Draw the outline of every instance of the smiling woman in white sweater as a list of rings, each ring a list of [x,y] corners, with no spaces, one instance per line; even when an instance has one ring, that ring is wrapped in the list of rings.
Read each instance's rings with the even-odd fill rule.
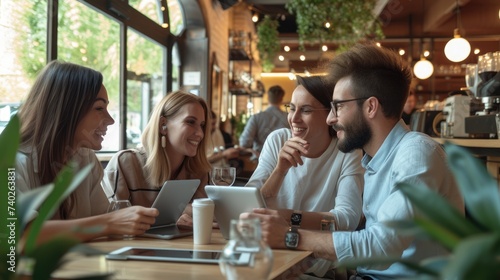
[[[246,186],[259,187],[269,208],[279,209],[284,219],[289,220],[293,211],[302,211],[301,228],[321,229],[321,220],[326,216],[334,219],[338,230],[354,230],[358,226],[362,213],[363,169],[361,165],[362,154],[360,150],[346,154],[339,151],[337,145],[337,139],[332,128],[327,125],[326,119],[330,110],[330,104],[334,85],[328,84],[320,76],[304,77],[297,76],[298,84],[292,95],[291,103],[286,105],[290,129],[280,129],[273,132],[269,135],[265,143],[256,169]]]

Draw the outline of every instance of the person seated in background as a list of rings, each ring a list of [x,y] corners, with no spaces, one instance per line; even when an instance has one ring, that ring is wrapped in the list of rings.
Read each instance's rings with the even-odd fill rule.
[[[204,188],[209,179],[210,164],[205,154],[209,132],[209,124],[210,118],[206,102],[201,98],[193,94],[180,91],[175,91],[164,96],[154,109],[142,135],[142,148],[124,150],[115,154],[110,160],[104,171],[103,187],[108,199],[129,199],[132,205],[151,206],[158,194],[160,189],[166,180],[200,179],[200,184],[192,199],[207,197]],[[189,204],[176,224],[183,226],[192,226],[192,219],[191,204]]]
[[[339,230],[355,230],[360,221],[362,209],[363,171],[361,164],[361,151],[346,154],[339,151],[338,146],[338,141],[332,128],[327,125],[326,119],[330,110],[331,95],[333,91],[333,84],[325,83],[320,76],[305,77],[297,76],[297,85],[293,93],[291,103],[286,105],[288,113],[288,121],[291,128],[284,128],[273,131],[268,137],[264,145],[258,165],[246,186],[260,188],[262,194],[266,201],[267,206],[272,209],[279,209],[285,219],[290,219],[292,211],[302,211],[303,222],[302,227],[314,229],[320,229],[321,220],[326,217],[333,219]]]
[[[404,107],[403,106],[402,118],[405,123],[405,124],[410,125],[411,118],[412,114],[416,111],[415,105],[416,107],[416,99],[414,94],[410,90],[410,94],[409,94],[407,99],[406,100]]]
[[[252,159],[258,158],[263,147],[265,141],[269,134],[273,131],[280,128],[290,128],[287,119],[287,114],[280,109],[285,93],[282,87],[277,85],[269,88],[268,93],[268,98],[269,106],[266,110],[251,116],[245,126],[244,129],[239,138],[239,144],[241,148],[251,149],[253,155]]]
[[[217,116],[215,112],[211,111],[211,128],[210,139],[207,146],[207,157],[209,161],[213,167],[225,167],[229,166],[228,160],[237,158],[239,155],[239,148],[231,147],[227,147],[225,142],[224,137],[221,131],[217,126]]]
[[[326,122],[335,129],[338,139],[338,148],[346,154],[363,148],[365,154],[362,160],[362,164],[366,171],[364,177],[363,212],[366,219],[366,225],[364,229],[352,232],[347,231],[321,232],[299,228],[297,242],[287,242],[286,236],[290,234],[288,221],[281,216],[278,211],[267,209],[256,209],[251,213],[242,213],[241,218],[261,218],[263,239],[273,248],[287,248],[286,244],[297,249],[313,251],[316,256],[336,261],[353,261],[360,258],[402,257],[416,263],[429,258],[448,254],[446,250],[430,240],[420,239],[403,234],[386,224],[391,221],[413,219],[416,213],[410,202],[396,185],[403,182],[419,187],[427,187],[439,193],[460,211],[464,214],[464,204],[453,175],[447,166],[446,155],[442,146],[427,135],[409,130],[401,119],[404,104],[409,92],[409,88],[412,75],[411,69],[398,54],[388,49],[371,44],[358,44],[349,50],[340,54],[332,59],[329,64],[328,79],[335,84],[331,109]],[[415,276],[415,272],[400,263],[384,265],[360,266],[354,279],[405,279]]]
[[[230,148],[235,146],[233,138],[231,134],[226,131],[228,123],[227,119],[226,121],[221,121],[219,124],[219,128],[222,134],[224,140],[225,146],[225,148]]]
[[[67,234],[84,241],[103,236],[114,235],[141,235],[155,222],[158,210],[137,206],[106,214],[109,203],[101,187],[101,180],[103,176],[103,169],[93,150],[100,150],[108,126],[115,122],[106,110],[109,102],[102,74],[89,68],[67,62],[53,61],[45,66],[36,79],[25,101],[21,106],[18,113],[21,122],[20,145],[16,158],[16,187],[22,193],[53,182],[62,168],[70,162],[75,162],[79,168],[94,164],[91,172],[60,206],[53,218],[45,222],[37,242],[42,242],[58,234]],[[103,230],[90,232],[80,230],[89,227],[101,227]]]

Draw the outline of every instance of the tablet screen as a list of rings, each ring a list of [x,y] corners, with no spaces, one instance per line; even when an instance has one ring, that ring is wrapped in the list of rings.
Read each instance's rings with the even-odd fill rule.
[[[171,258],[194,259],[202,259],[217,260],[220,255],[220,251],[211,251],[189,250],[162,249],[140,248],[131,248],[121,253],[122,255],[129,256],[133,255],[138,256],[148,256],[164,258]]]
[[[118,260],[142,260],[163,261],[184,262],[207,263],[217,264],[222,251],[218,250],[202,250],[184,249],[162,248],[152,248],[130,247],[124,247],[109,253],[106,257],[107,259]],[[250,253],[242,253],[236,257],[238,257],[238,261],[241,265],[248,264],[250,256]]]

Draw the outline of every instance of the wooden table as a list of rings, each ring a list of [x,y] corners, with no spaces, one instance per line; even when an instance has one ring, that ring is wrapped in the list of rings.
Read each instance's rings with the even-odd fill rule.
[[[61,279],[70,279],[78,276],[108,273],[113,273],[112,279],[139,279],[143,280],[150,279],[224,279],[217,264],[201,264],[170,262],[140,261],[130,260],[125,261],[113,260],[107,260],[104,255],[88,257],[74,254],[67,256],[69,262],[53,274],[53,277]],[[145,238],[136,238],[132,240],[115,240],[104,238],[87,244],[92,247],[101,251],[107,253],[125,246],[133,246],[163,248],[173,248],[221,250],[227,242],[222,236],[218,230],[214,230],[210,245],[193,245],[193,241],[192,236],[171,240],[164,240]],[[274,261],[270,279],[290,279],[295,278],[294,275],[302,273],[305,267],[305,259],[312,253],[308,251],[273,250]]]

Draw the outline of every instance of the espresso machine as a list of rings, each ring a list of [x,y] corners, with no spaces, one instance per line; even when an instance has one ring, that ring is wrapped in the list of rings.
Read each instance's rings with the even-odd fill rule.
[[[443,113],[444,123],[441,124],[441,137],[448,138],[468,138],[469,134],[466,132],[465,125],[465,118],[471,115],[471,107],[472,97],[466,94],[466,91],[458,91],[457,94],[450,96],[445,100],[445,104],[443,109]]]
[[[465,118],[465,132],[469,133],[472,138],[498,138],[498,128],[500,125],[500,51],[493,53],[488,53],[479,57],[478,59],[477,70],[478,76],[475,80],[479,82],[477,85],[475,96],[482,104],[482,110],[475,112],[475,115]]]

